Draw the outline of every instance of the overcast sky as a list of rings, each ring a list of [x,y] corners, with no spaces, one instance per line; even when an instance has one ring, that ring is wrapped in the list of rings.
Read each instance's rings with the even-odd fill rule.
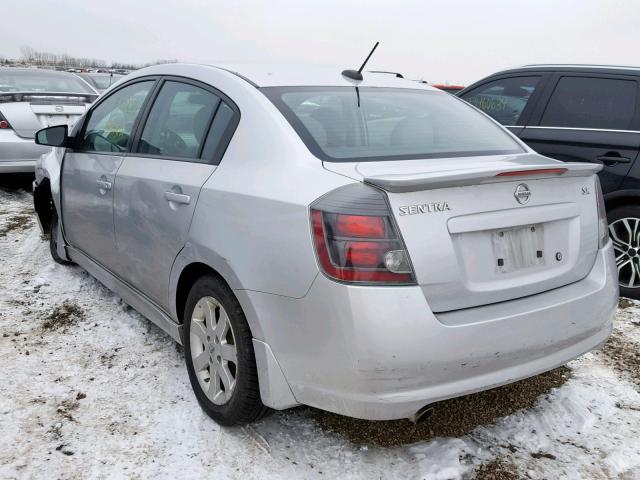
[[[530,63],[592,63],[640,65],[640,0],[482,0],[419,1],[387,0],[352,1],[256,0],[245,1],[179,0],[1,0],[0,56],[18,57],[22,46],[30,46],[36,49],[115,61],[142,63],[161,58],[192,62],[214,62],[218,61],[321,64],[357,68],[377,39],[381,44],[367,68],[403,72],[408,78],[421,78],[433,82],[468,83],[503,68]]]

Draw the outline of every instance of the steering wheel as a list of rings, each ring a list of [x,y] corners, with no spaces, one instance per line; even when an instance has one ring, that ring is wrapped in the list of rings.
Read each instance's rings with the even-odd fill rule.
[[[182,154],[187,150],[188,146],[181,137],[174,132],[168,129],[162,129],[159,134],[159,142],[158,142],[161,147],[161,151],[171,154]]]

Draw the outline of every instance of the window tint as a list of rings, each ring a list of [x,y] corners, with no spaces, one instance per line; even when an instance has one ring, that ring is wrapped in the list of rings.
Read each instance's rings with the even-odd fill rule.
[[[504,153],[522,153],[522,149],[507,133],[463,102],[449,94],[424,90],[362,87],[356,89],[352,87],[321,88],[317,87],[282,87],[261,89],[281,111],[313,153],[324,160],[344,161],[385,160],[420,158],[440,158],[499,154]]]
[[[558,83],[546,109],[540,124],[544,126],[609,129],[628,129],[635,112],[637,89],[636,81],[598,78],[562,77]]]
[[[234,116],[234,112],[226,103],[222,102],[217,112],[206,140],[202,155],[202,157],[205,161],[209,161],[214,158],[218,147],[224,135],[232,121]]]
[[[513,77],[498,80],[485,84],[464,95],[463,98],[470,103],[489,115],[497,121],[504,125],[510,126],[517,125],[522,113],[535,89],[540,77]]]
[[[163,85],[154,103],[147,120],[136,152],[159,156],[178,157],[192,159],[198,159],[213,115],[221,100],[211,92],[192,85],[167,80]]]
[[[80,150],[103,152],[121,152],[126,149],[135,121],[149,92],[153,85],[154,81],[144,81],[127,86],[111,95],[96,107],[91,113],[82,138],[79,145]]]

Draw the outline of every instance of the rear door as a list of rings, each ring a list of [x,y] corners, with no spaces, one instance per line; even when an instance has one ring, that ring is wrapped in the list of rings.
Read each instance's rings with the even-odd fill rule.
[[[591,162],[604,165],[600,177],[603,190],[606,194],[617,189],[637,158],[640,145],[640,132],[637,127],[639,107],[638,82],[634,77],[590,74],[562,73],[555,76],[553,81],[555,85],[549,98],[542,101],[532,118],[532,123],[520,132],[521,139],[539,153],[563,161]]]
[[[137,133],[131,154],[125,158],[118,172],[115,186],[114,213],[118,263],[116,269],[119,276],[162,306],[167,307],[169,277],[173,261],[185,243],[201,187],[216,169],[239,119],[239,111],[232,101],[211,87],[184,79],[168,77],[163,79],[154,100],[145,111],[145,120]]]
[[[113,191],[115,175],[123,160],[135,124],[154,85],[156,79],[144,79],[125,86],[109,95],[90,111],[72,149],[67,149],[62,166],[62,219],[67,239],[72,247],[78,249],[102,265],[110,269],[114,263],[115,243],[113,216]]]
[[[527,73],[495,78],[483,83],[460,95],[463,99],[490,116],[507,128],[513,133],[518,135],[527,123],[531,112],[541,94],[548,77],[546,73]]]

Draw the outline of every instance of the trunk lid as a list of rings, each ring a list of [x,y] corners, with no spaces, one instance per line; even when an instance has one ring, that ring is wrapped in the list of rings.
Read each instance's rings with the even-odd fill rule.
[[[81,94],[34,93],[26,92],[21,93],[0,94],[0,111],[9,123],[17,135],[23,138],[33,138],[36,131],[46,127],[64,124],[71,126],[79,117],[85,113],[89,105],[98,95]]]
[[[600,166],[590,164],[562,163],[534,154],[519,155],[456,159],[345,163],[324,163],[327,169],[376,186],[386,191],[392,211],[409,252],[417,280],[434,312],[444,312],[494,303],[532,295],[583,279],[593,267],[598,247],[598,221],[596,203],[595,174]]]

